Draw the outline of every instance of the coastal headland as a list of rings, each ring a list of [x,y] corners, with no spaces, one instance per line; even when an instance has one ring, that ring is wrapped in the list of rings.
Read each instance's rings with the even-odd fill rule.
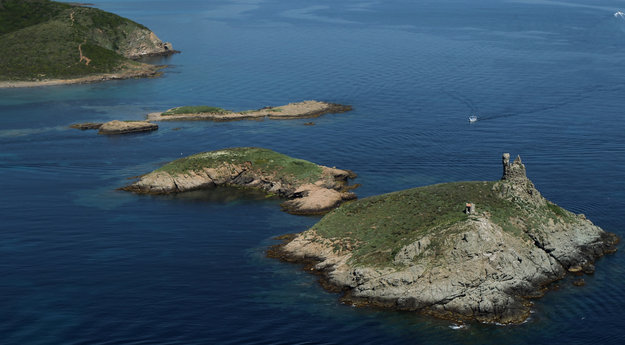
[[[148,114],[147,119],[150,121],[169,121],[192,120],[226,121],[247,120],[255,120],[267,118],[276,120],[281,119],[312,118],[331,113],[340,113],[352,110],[352,106],[311,100],[307,101],[297,102],[275,107],[268,106],[260,109],[235,112],[212,106],[184,106],[170,109],[163,112],[157,112]]]
[[[329,211],[345,201],[356,199],[356,195],[349,191],[348,179],[357,177],[353,172],[319,165],[303,160],[290,157],[268,149],[249,147],[240,147],[200,153],[173,161],[154,171],[140,177],[139,180],[121,189],[141,194],[168,194],[224,186],[251,188],[263,191],[270,195],[274,195],[287,199],[281,206],[287,212],[294,214],[320,214]]]
[[[531,299],[544,295],[546,285],[562,278],[569,272],[590,274],[594,272],[593,262],[602,255],[616,251],[617,237],[596,226],[583,215],[571,213],[545,199],[527,177],[520,156],[511,164],[508,153],[503,155],[503,178],[497,181],[455,182],[416,188],[363,199],[341,206],[328,214],[310,229],[301,233],[282,237],[284,242],[269,249],[267,256],[305,265],[306,271],[319,274],[322,286],[329,290],[342,293],[341,301],[356,306],[371,306],[419,312],[457,321],[473,320],[506,324],[523,322],[530,315]]]
[[[157,66],[135,61],[146,56],[177,54],[171,43],[161,41],[156,34],[143,25],[111,13],[79,4],[58,2],[46,0],[0,0],[0,44],[8,54],[0,54],[0,88],[11,88],[86,83],[108,80],[159,76],[159,70],[165,66]]]

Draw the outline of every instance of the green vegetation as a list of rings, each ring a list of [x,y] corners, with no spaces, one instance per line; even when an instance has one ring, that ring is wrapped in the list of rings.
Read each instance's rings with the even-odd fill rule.
[[[1,35],[27,27],[45,22],[52,19],[64,10],[71,8],[68,4],[47,1],[23,0],[0,0],[0,35]]]
[[[470,218],[463,211],[467,202],[475,203],[478,214],[486,215],[496,224],[500,225],[505,231],[520,237],[526,236],[524,231],[525,227],[536,227],[546,223],[551,219],[560,219],[565,211],[554,205],[549,203],[544,207],[515,202],[502,198],[496,182],[456,182],[416,188],[363,199],[344,205],[328,214],[312,228],[320,235],[343,245],[349,243],[356,248],[353,253],[352,261],[357,264],[380,266],[391,265],[395,255],[402,247],[419,239],[428,234],[433,234],[431,247],[439,250],[445,239],[455,231],[462,231],[462,227],[452,226]]]
[[[141,65],[123,56],[124,49],[128,49],[127,37],[135,30],[147,28],[128,19],[96,9],[77,6],[46,0],[0,0],[0,44],[6,54],[0,54],[0,80],[35,80],[61,78],[72,78],[95,74],[116,72],[128,66]],[[80,50],[87,59],[80,60]]]
[[[206,113],[217,114],[225,114],[232,113],[231,111],[216,107],[202,105],[200,106],[183,106],[174,108],[160,114],[165,116],[169,115],[192,114]]]
[[[547,205],[548,208],[555,214],[561,217],[565,217],[568,216],[568,212],[562,208],[550,202],[548,202]]]
[[[191,156],[176,160],[156,170],[174,174],[184,173],[188,171],[219,167],[225,163],[236,164],[244,164],[247,162],[251,163],[253,169],[259,170],[269,174],[274,174],[279,179],[287,183],[297,184],[317,181],[321,176],[322,168],[316,164],[303,160],[290,157],[268,149],[256,148],[232,148],[227,149],[196,154]]]
[[[202,105],[197,106],[183,106],[174,108],[161,113],[161,115],[166,116],[174,115],[197,114],[229,114],[233,113],[232,111],[217,107]],[[266,108],[255,110],[249,110],[239,112],[243,114],[255,113],[263,110],[271,112],[282,112],[284,109],[277,107],[275,108]]]

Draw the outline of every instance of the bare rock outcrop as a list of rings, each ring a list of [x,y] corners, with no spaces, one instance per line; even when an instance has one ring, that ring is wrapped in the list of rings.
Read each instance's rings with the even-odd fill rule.
[[[169,42],[163,42],[157,37],[155,33],[145,28],[141,28],[139,29],[129,30],[127,35],[120,44],[118,50],[119,53],[131,59],[136,59],[148,56],[165,56],[177,53],[179,53],[179,51],[173,49],[173,45]]]
[[[100,125],[98,128],[99,129],[98,134],[112,135],[115,134],[124,134],[142,132],[153,131],[158,129],[158,125],[145,121],[124,121],[114,120]]]
[[[482,322],[519,323],[529,316],[531,303],[528,298],[543,296],[546,284],[562,278],[569,271],[594,272],[593,260],[616,250],[617,236],[604,231],[581,215],[575,215],[560,208],[542,197],[525,174],[525,169],[519,157],[511,164],[506,153],[503,158],[504,172],[502,180],[488,185],[496,198],[491,205],[501,205],[509,210],[519,210],[519,215],[510,212],[506,219],[498,218],[503,213],[491,208],[473,213],[453,222],[446,221],[428,230],[416,229],[414,240],[405,242],[405,237],[392,239],[372,250],[354,235],[358,231],[372,233],[380,219],[366,220],[368,213],[377,212],[375,207],[387,207],[382,197],[370,202],[365,199],[338,209],[328,215],[312,228],[289,238],[285,242],[270,249],[267,255],[291,262],[305,263],[308,271],[320,273],[323,286],[333,291],[343,291],[342,301],[358,306],[374,306],[421,312],[443,318],[458,320],[474,319]],[[352,214],[357,214],[359,225],[347,229],[327,228],[326,224],[342,224]],[[396,198],[402,202],[411,202],[408,193],[391,193],[386,199]],[[376,234],[368,237],[371,241],[393,235]],[[405,214],[397,223],[408,222],[409,214]],[[522,210],[528,210],[520,220]],[[377,262],[370,258],[377,254]],[[416,208],[414,214],[421,214]]]

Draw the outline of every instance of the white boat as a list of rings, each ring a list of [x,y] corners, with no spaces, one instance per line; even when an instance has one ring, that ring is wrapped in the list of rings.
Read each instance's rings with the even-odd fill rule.
[[[476,115],[472,115],[468,117],[470,123],[476,122],[478,119]]]

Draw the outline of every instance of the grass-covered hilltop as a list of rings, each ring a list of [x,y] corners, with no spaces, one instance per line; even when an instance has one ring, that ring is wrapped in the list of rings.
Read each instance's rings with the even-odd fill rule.
[[[340,113],[352,110],[351,106],[312,100],[295,102],[280,106],[275,107],[269,106],[259,109],[236,112],[213,106],[199,105],[201,106],[183,106],[170,109],[163,112],[152,113],[148,114],[148,120],[153,121],[169,121],[192,120],[227,121],[258,119],[268,118],[269,119],[286,119],[309,118],[317,117],[329,113]]]
[[[593,273],[593,260],[616,249],[617,237],[594,225],[582,215],[577,215],[565,210],[543,198],[526,175],[520,157],[510,164],[508,154],[504,154],[502,180],[490,182],[458,182],[421,187],[363,199],[343,205],[328,214],[310,229],[300,234],[285,237],[285,242],[270,249],[267,255],[289,261],[306,263],[308,268],[321,273],[323,286],[332,290],[344,292],[343,301],[357,305],[368,305],[424,312],[440,317],[458,320],[474,319],[485,322],[516,323],[524,321],[529,316],[530,306],[528,298],[542,296],[545,285],[563,277],[568,272]]]
[[[148,174],[141,176],[138,181],[121,189],[143,194],[165,194],[212,188],[216,186],[226,186],[252,188],[287,199],[282,205],[285,211],[296,214],[315,214],[327,212],[344,201],[355,199],[355,194],[348,192],[347,179],[356,177],[352,172],[318,165],[307,161],[290,157],[267,149],[250,147],[241,147],[201,153],[175,160]]]
[[[0,57],[0,81],[4,81],[0,86],[12,86],[29,85],[22,83],[9,84],[8,81],[27,81],[31,82],[83,78],[90,76],[97,76],[101,79],[123,78],[155,75],[158,67],[131,60],[139,57],[149,55],[165,55],[175,52],[170,43],[164,43],[146,27],[123,17],[97,9],[78,5],[45,0],[0,0],[0,44],[4,50]]]

